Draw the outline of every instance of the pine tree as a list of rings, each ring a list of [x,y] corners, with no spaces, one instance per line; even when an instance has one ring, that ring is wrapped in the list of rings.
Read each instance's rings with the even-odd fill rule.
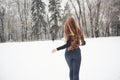
[[[62,12],[61,22],[62,22],[61,28],[59,29],[60,31],[60,36],[63,37],[64,36],[63,27],[67,18],[71,16],[72,16],[72,15],[70,7],[69,2],[67,2],[64,7],[63,11]]]
[[[61,6],[60,3],[62,2],[59,0],[49,0],[49,6],[48,4],[50,15],[50,21],[51,27],[50,31],[51,33],[54,32],[55,34],[55,39],[59,38],[58,37],[59,27],[59,21],[61,17],[60,16],[61,8],[60,10]]]
[[[41,39],[42,39],[42,34],[44,33],[43,30],[45,30],[46,26],[45,15],[45,3],[40,0],[32,0],[32,8],[31,9],[32,13],[33,25],[32,30],[32,34],[31,34],[33,38],[34,39],[38,39],[36,40]]]
[[[72,13],[71,12],[69,3],[67,2],[65,6],[65,7],[63,15],[63,25],[65,23],[66,19],[70,16],[72,16]]]
[[[111,25],[112,23],[112,28],[111,26],[112,30],[112,35],[115,36],[120,36],[120,0],[112,0],[112,7],[113,7],[111,21],[112,21]]]
[[[0,42],[5,42],[4,29],[4,20],[5,12],[5,8],[2,6],[0,6]]]

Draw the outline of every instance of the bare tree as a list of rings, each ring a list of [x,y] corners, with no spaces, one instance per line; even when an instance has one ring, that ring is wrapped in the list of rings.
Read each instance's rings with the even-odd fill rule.
[[[94,13],[92,9],[93,9],[93,5],[92,4],[90,4],[94,2],[89,3],[91,2],[88,0],[86,0],[87,5],[89,12],[88,14],[90,23],[90,36],[93,37],[94,37],[94,31],[93,22],[93,18],[94,14],[93,16]]]
[[[30,13],[30,11],[29,0],[23,0],[25,1],[17,0],[16,0],[17,8],[19,17],[21,24],[21,35],[22,41],[27,40],[28,40],[28,21]]]
[[[101,4],[101,0],[97,0],[96,3],[96,9],[95,13],[96,11],[95,16],[95,37],[99,37],[99,30],[100,28],[99,24],[100,20],[100,16]]]
[[[80,27],[81,28],[82,25],[80,20],[82,20],[80,16],[81,16],[81,7],[80,7],[80,1],[79,0],[77,0],[77,2],[79,7],[79,11],[77,12],[77,8],[75,7],[75,5],[72,0],[69,1],[70,1],[74,10],[74,12],[75,12],[78,22],[78,23]],[[79,12],[79,13],[78,13]]]
[[[70,2],[74,10],[78,23],[81,29],[83,29],[83,31],[87,37],[88,35],[89,34],[87,30],[89,29],[87,29],[87,25],[86,21],[87,23],[86,18],[86,11],[85,0],[75,0],[73,3],[73,0],[70,0]],[[76,6],[77,4],[77,8]]]

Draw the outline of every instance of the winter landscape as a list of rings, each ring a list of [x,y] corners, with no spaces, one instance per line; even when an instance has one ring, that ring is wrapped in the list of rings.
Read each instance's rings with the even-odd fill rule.
[[[59,51],[54,54],[51,53],[51,50],[65,43],[63,39],[64,35],[64,25],[68,17],[74,17],[78,26],[82,30],[85,37],[86,45],[84,46],[80,46],[82,53],[82,60],[80,72],[79,77],[80,75],[80,80],[120,80],[120,23],[120,0],[0,0],[0,80],[69,80],[69,70],[66,62],[64,56],[64,50]],[[53,33],[55,41],[51,40]]]
[[[51,52],[52,49],[61,45],[64,44],[64,40],[60,39],[62,40],[55,40],[54,42],[49,40],[50,41],[42,41],[24,42],[20,42],[6,43],[0,44],[0,80],[69,80],[69,74],[68,76],[69,70],[64,57],[64,50],[62,50],[53,54]],[[120,80],[120,37],[105,37],[107,38],[102,37],[100,38],[85,38],[86,41],[86,45],[84,46],[80,46],[80,47],[82,51],[82,61],[80,75],[80,80]]]

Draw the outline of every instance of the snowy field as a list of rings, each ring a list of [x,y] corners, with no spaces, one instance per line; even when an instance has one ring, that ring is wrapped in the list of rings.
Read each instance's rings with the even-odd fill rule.
[[[0,46],[0,80],[69,80],[69,70],[66,62],[64,56],[64,50],[62,50],[53,54],[51,52],[52,49],[61,45],[65,43],[64,42],[63,40],[57,40],[53,42],[51,41],[41,41],[25,42],[1,43]],[[85,39],[87,44],[84,46],[82,46],[80,47],[82,51],[82,61],[80,75],[80,80],[120,80],[120,37],[109,37],[107,38],[101,38]]]

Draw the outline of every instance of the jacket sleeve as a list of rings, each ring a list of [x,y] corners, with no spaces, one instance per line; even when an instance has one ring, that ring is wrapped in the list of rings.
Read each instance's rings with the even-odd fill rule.
[[[67,48],[71,45],[71,40],[72,40],[70,36],[68,40],[66,43],[66,44],[63,45],[55,49],[60,50]]]

